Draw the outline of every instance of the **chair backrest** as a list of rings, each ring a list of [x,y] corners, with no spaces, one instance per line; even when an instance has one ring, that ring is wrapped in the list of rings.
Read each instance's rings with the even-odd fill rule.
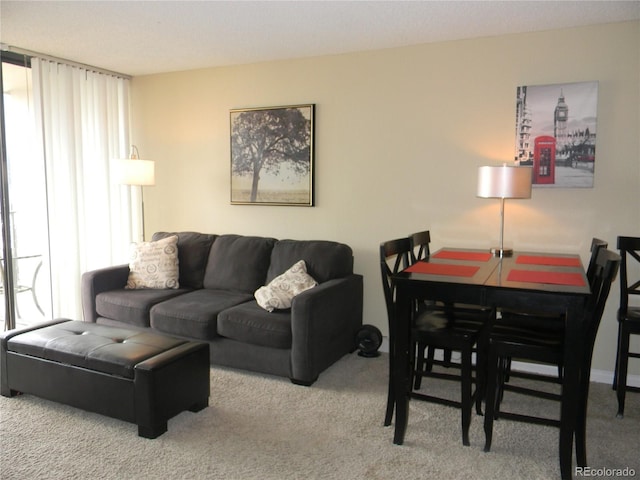
[[[410,242],[408,238],[401,238],[384,242],[380,246],[380,262],[383,288],[387,310],[388,318],[390,325],[393,320],[395,307],[395,286],[391,277],[408,266],[410,247]]]
[[[592,282],[594,275],[597,257],[600,249],[604,249],[608,248],[608,242],[594,237],[592,240],[590,252],[591,252],[591,256],[586,275],[590,283]]]
[[[416,262],[429,256],[430,254],[430,231],[426,231],[418,232],[413,234],[409,236],[410,246],[410,258],[411,264]]]
[[[630,270],[634,271],[633,265],[640,267],[640,237],[635,237],[619,236],[617,239],[617,247],[619,250],[621,258],[620,277],[620,298],[619,315],[626,315],[628,307],[630,295],[640,295],[640,276],[634,280],[630,274]]]
[[[593,351],[596,336],[603,313],[609,294],[612,282],[614,281],[621,263],[621,257],[617,253],[607,249],[600,249],[595,263],[593,280],[591,283],[591,294],[587,304],[586,313],[584,317],[586,336],[584,364],[586,373],[590,371]]]

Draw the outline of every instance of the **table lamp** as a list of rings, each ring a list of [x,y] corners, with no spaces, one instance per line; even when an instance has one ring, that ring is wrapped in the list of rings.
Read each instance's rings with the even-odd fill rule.
[[[501,201],[501,210],[500,245],[491,249],[492,255],[503,257],[510,256],[514,253],[512,249],[505,249],[503,241],[504,233],[504,207],[505,199],[509,198],[516,199],[523,199],[531,197],[532,182],[532,167],[510,166],[505,164],[501,166],[485,166],[479,167],[478,176],[477,196],[483,198],[499,198]]]

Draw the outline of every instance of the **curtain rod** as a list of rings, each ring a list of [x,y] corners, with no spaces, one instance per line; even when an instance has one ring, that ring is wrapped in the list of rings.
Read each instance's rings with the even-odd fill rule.
[[[125,74],[108,70],[93,66],[53,56],[40,53],[1,43],[0,46],[0,50],[14,53],[31,57],[34,57],[53,62],[66,64],[75,67],[99,73],[131,80],[132,76]]]

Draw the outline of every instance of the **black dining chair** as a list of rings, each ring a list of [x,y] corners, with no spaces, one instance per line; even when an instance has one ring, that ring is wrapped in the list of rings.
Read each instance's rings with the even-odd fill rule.
[[[440,349],[446,349],[460,353],[460,362],[450,362],[459,369],[459,373],[429,371],[420,373],[425,376],[460,382],[461,388],[461,399],[457,401],[411,390],[411,398],[461,408],[462,437],[464,445],[469,445],[469,431],[474,394],[473,387],[472,349],[479,337],[484,326],[473,317],[449,308],[442,310],[433,310],[429,304],[416,303],[413,312],[411,332],[411,344],[410,361],[415,374],[415,350],[417,344]],[[395,403],[393,388],[393,377],[394,367],[393,363],[396,325],[395,314],[395,286],[391,277],[402,269],[409,262],[411,245],[408,237],[385,242],[380,245],[380,263],[389,323],[390,357],[390,369],[387,406],[384,425],[390,425]]]
[[[409,266],[409,242],[407,238],[401,238],[384,242],[380,246],[379,251],[383,290],[387,312],[389,344],[389,369],[388,394],[384,425],[389,426],[392,420],[395,406],[395,400],[393,379],[394,371],[395,345],[395,331],[396,327],[395,316],[395,284],[393,283],[392,276]]]
[[[413,264],[430,256],[430,245],[431,239],[429,230],[414,233],[409,236],[410,244],[410,263]],[[414,379],[414,387],[416,390],[421,388],[421,382],[422,378],[421,371],[431,371],[433,364],[436,349],[432,347],[427,349],[427,346],[423,343],[417,344],[416,359],[416,363]],[[438,304],[433,300],[424,301],[424,305],[429,308],[442,310],[444,305]],[[443,361],[446,366],[450,366],[451,356],[451,350],[448,349],[443,352]]]
[[[431,372],[434,365],[440,365],[446,368],[459,366],[459,364],[451,362],[451,349],[443,349],[442,354],[442,360],[436,360],[436,348],[431,345],[428,349],[426,343],[418,342],[417,347],[414,380],[414,389],[419,390],[424,374]],[[424,303],[424,308],[443,312],[447,309],[452,309],[454,314],[464,314],[466,322],[477,321],[477,328],[483,328],[492,318],[492,309],[483,307],[457,303],[446,305],[441,302],[428,301]],[[430,254],[430,245],[431,239],[429,230],[409,234],[410,244],[410,263],[412,264],[428,258]],[[478,413],[481,414],[481,397],[476,395]]]
[[[500,385],[504,379],[505,358],[512,358],[527,361],[532,361],[557,367],[562,364],[564,352],[564,332],[554,335],[541,335],[533,329],[523,329],[518,332],[512,331],[506,332],[500,329],[490,331],[488,349],[488,365],[486,395],[486,408],[484,421],[485,439],[484,451],[489,452],[492,444],[493,425],[494,419],[505,419],[558,427],[567,419],[550,416],[537,416],[530,412],[510,412],[501,410],[499,399]],[[584,319],[584,352],[580,362],[579,403],[576,407],[578,422],[576,429],[576,454],[578,464],[583,467],[586,463],[586,414],[589,386],[589,378],[594,344],[600,322],[612,283],[616,276],[620,262],[620,255],[606,249],[600,249],[593,267],[593,278],[590,283],[591,293],[587,302]],[[557,400],[556,396],[548,399]],[[561,395],[568,393],[563,391]]]
[[[629,306],[630,297],[634,295],[640,295],[640,276],[632,276],[630,272],[639,271],[633,267],[640,267],[640,237],[618,236],[617,241],[617,247],[621,256],[620,279],[620,301],[617,314],[618,326],[618,342],[613,387],[617,393],[618,407],[617,418],[623,418],[624,414],[626,391],[640,392],[640,388],[627,385],[627,375],[629,358],[640,358],[640,351],[630,351],[630,341],[631,335],[640,335],[640,306]]]
[[[423,231],[414,233],[409,236],[410,242],[410,260],[412,264],[418,261],[429,257],[431,253],[430,250],[430,241],[431,243],[430,230]]]
[[[536,336],[542,341],[550,336],[552,343],[557,335],[562,335],[564,331],[564,316],[508,310],[502,310],[494,323],[493,330],[499,331],[503,334],[507,334],[511,331],[518,335],[523,328],[525,332],[535,331]],[[548,391],[508,384],[511,377],[542,381],[547,383],[562,384],[562,362],[558,364],[558,375],[554,377],[539,373],[511,370],[511,358],[504,358],[504,377],[498,401],[502,398],[502,390],[506,389],[544,398],[554,398],[559,399],[560,395]],[[594,280],[597,256],[600,250],[608,248],[608,242],[595,237],[591,240],[590,253],[590,260],[588,264],[586,275],[590,284]]]

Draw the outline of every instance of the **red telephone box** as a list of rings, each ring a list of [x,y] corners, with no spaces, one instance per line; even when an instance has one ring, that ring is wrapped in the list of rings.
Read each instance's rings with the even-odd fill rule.
[[[555,184],[556,142],[555,138],[550,136],[539,136],[534,139],[533,177],[533,184]]]

